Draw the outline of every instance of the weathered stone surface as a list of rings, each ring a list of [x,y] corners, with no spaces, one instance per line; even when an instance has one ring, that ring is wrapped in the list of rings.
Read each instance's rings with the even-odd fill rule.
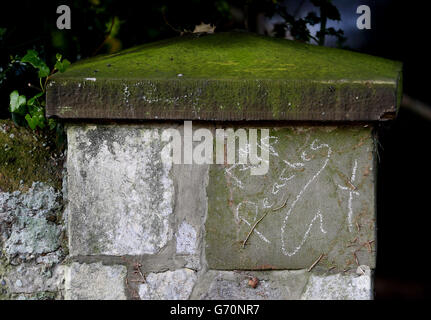
[[[113,126],[71,126],[67,128],[68,140],[68,195],[69,243],[71,255],[128,255],[155,254],[172,238],[173,232],[169,220],[174,204],[174,186],[170,176],[171,164],[162,161],[162,143],[160,139],[160,130],[153,127]]]
[[[208,217],[206,223],[206,257],[210,269],[307,269],[321,254],[325,253],[325,260],[320,263],[328,268],[335,266],[339,271],[356,264],[355,254],[360,263],[375,267],[375,256],[373,244],[375,233],[375,189],[374,180],[373,137],[371,128],[360,126],[332,127],[326,126],[275,128],[270,131],[270,145],[269,172],[263,176],[251,176],[248,165],[212,165],[209,172],[208,195]],[[243,243],[254,224],[266,213],[268,212],[253,231],[244,247]]]
[[[176,202],[174,211],[177,230],[175,236],[175,252],[177,260],[184,259],[185,261],[184,267],[196,270],[201,269],[201,254],[203,243],[203,228],[205,221],[207,209],[207,198],[206,189],[208,181],[208,173],[209,165],[199,165],[195,164],[189,165],[178,165],[174,164],[172,169],[176,188]],[[182,126],[178,128],[182,131]]]
[[[218,271],[210,270],[200,279],[193,292],[191,299],[219,300],[299,300],[310,274],[304,270],[290,271],[243,272],[223,271]],[[255,277],[259,280],[255,288],[249,285],[249,280]]]
[[[66,269],[65,278],[65,299],[70,300],[126,300],[125,287],[125,280],[127,272],[127,268],[125,266],[117,265],[108,266],[101,263],[83,264],[77,263],[73,263]]]
[[[176,252],[182,254],[192,254],[196,253],[196,243],[197,239],[196,230],[191,225],[186,222],[182,222],[179,227],[176,236]]]
[[[346,275],[338,274],[327,276],[312,275],[309,280],[301,299],[308,300],[369,300],[373,298],[371,273],[369,267],[365,266],[361,266],[363,273],[359,275],[350,274]]]
[[[61,217],[61,199],[60,194],[47,184],[35,181],[27,192],[16,191],[11,193],[5,192],[0,192],[0,299],[52,299],[61,297],[63,277],[62,266],[58,265],[63,259],[65,255],[61,241],[64,229]]]
[[[180,270],[161,272],[163,273],[151,273],[146,276],[146,283],[139,285],[139,295],[142,300],[184,300],[189,298],[197,279],[196,272],[190,269],[185,268]]]
[[[382,120],[394,117],[401,98],[401,63],[348,51],[309,45],[287,40],[261,36],[253,34],[229,32],[197,37],[185,36],[148,44],[108,56],[104,56],[72,65],[65,73],[58,73],[51,77],[47,91],[47,115],[63,118],[100,119],[144,119],[240,120]]]
[[[43,264],[27,263],[23,263],[16,267],[11,267],[9,271],[4,278],[5,280],[8,292],[13,294],[20,293],[27,293],[25,294],[41,292],[57,292],[63,286],[64,272],[62,265],[54,268],[50,268]]]
[[[59,199],[60,195],[51,187],[43,183],[38,182],[34,182],[31,188],[25,194],[18,191],[11,193],[0,193],[0,244],[2,244],[4,253],[9,260],[17,259],[26,260],[30,260],[35,258],[42,254],[47,254],[55,251],[60,248],[61,240],[62,225],[54,223],[61,213],[59,212],[60,206]]]

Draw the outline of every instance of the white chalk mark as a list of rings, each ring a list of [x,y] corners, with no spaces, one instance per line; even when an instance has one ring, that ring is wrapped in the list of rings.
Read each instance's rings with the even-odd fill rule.
[[[308,158],[305,150],[304,150],[301,155],[301,159],[304,161],[310,161],[311,159],[312,158]]]
[[[310,147],[312,150],[316,150],[320,149],[324,147],[328,148],[328,153],[323,165],[316,173],[305,185],[298,194],[290,206],[288,212],[287,212],[281,227],[281,233],[282,251],[284,255],[291,256],[297,253],[300,249],[308,236],[308,233],[311,228],[312,222],[310,225],[300,245],[290,252],[286,249],[286,245],[284,237],[285,232],[285,228],[287,224],[288,219],[296,204],[300,200],[304,193],[312,182],[317,178],[326,167],[329,161],[332,151],[332,150],[328,144],[321,144],[316,146],[317,139],[311,143]],[[313,218],[312,223],[316,218],[318,214],[321,218],[320,210],[317,212],[319,213]],[[321,226],[321,230],[323,230],[322,225]]]
[[[257,165],[237,163],[231,165],[225,169],[225,174],[227,174],[234,180],[233,183],[241,189],[244,189],[244,185],[242,181],[232,172],[233,169],[238,168],[238,171],[245,171],[256,167]],[[261,140],[261,143],[257,142],[257,147],[265,150],[269,150],[269,154],[272,156],[279,157],[279,155],[276,151],[272,144],[270,143],[270,139],[274,139],[276,141],[273,143],[278,143],[278,138],[274,136],[269,136],[268,143]],[[246,143],[245,148],[238,148],[239,155],[248,155],[250,152],[250,143]],[[263,159],[258,156],[257,159],[259,162],[263,162],[269,164],[269,160]]]
[[[357,165],[357,161],[355,158],[354,166],[352,171],[351,182],[353,183],[355,181],[356,175]]]
[[[304,167],[304,164],[302,163],[291,163],[286,160],[283,160],[284,163],[290,167],[294,169],[298,169]]]
[[[246,200],[241,202],[236,206],[235,213],[235,218],[237,223],[242,219],[239,215],[239,211],[242,206],[245,205],[253,205],[255,208],[255,215],[254,219],[256,219],[258,212],[258,207],[256,203],[251,201]]]
[[[258,212],[258,207],[255,202],[254,202],[246,200],[241,202],[237,205],[235,212],[235,217],[237,221],[241,220],[251,227],[251,225],[246,219],[239,215],[239,211],[242,205],[248,204],[253,205],[254,205],[255,209],[255,214],[253,222],[255,222],[257,218]],[[255,233],[259,236],[260,239],[267,243],[271,243],[266,237],[255,228],[253,231]]]
[[[270,208],[275,204],[269,204],[269,202],[268,198],[264,198],[262,202],[263,209],[264,208]]]
[[[349,192],[348,205],[348,223],[349,231],[352,232],[353,228],[353,209],[352,207],[353,195],[359,196],[360,194],[359,192],[354,189],[354,183],[356,178],[357,164],[357,160],[355,159],[352,171],[350,182],[351,187],[347,187],[339,185],[337,186],[341,189]]]
[[[255,228],[253,231],[255,233],[259,236],[260,239],[267,243],[271,243],[266,237]],[[247,225],[251,227],[251,225],[248,221],[241,217],[241,220],[245,222]]]
[[[286,181],[282,184],[277,184],[279,183],[275,182],[272,189],[272,194],[274,194],[274,195],[278,193],[282,187],[286,186],[287,182],[296,176],[294,175],[293,175],[289,177],[284,177],[284,173],[286,170],[286,168],[284,168],[281,173],[279,177],[279,180]]]
[[[320,210],[318,210],[318,211],[311,221],[304,235],[302,240],[298,246],[291,252],[287,253],[288,256],[291,256],[297,253],[301,248],[307,239],[309,235],[309,233],[316,219],[319,218],[320,222],[320,229],[322,233],[326,234],[326,232],[323,228],[323,217],[320,212]]]

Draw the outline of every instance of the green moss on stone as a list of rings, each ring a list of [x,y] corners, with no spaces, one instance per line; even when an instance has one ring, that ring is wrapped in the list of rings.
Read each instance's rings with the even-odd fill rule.
[[[53,140],[43,134],[35,132],[23,127],[16,127],[11,120],[0,120],[0,191],[9,192],[16,190],[26,191],[31,187],[33,182],[37,181],[44,182],[59,190],[61,189],[62,179],[61,171],[62,167],[61,161],[53,159]]]
[[[401,63],[345,50],[310,45],[288,40],[261,36],[249,33],[231,32],[202,36],[185,36],[139,46],[116,54],[97,57],[73,64],[67,72],[53,76],[47,90],[47,115],[65,118],[148,119],[252,120],[377,120],[390,118],[399,104]]]
[[[144,45],[111,55],[105,55],[74,64],[66,73],[53,77],[57,78],[94,78],[98,80],[109,79],[177,79],[180,73],[183,79],[230,79],[234,80],[251,79],[330,80],[383,80],[394,81],[398,76],[400,69],[400,63],[381,58],[348,51],[306,44],[288,40],[261,36],[249,33],[231,32],[202,36],[185,36]]]

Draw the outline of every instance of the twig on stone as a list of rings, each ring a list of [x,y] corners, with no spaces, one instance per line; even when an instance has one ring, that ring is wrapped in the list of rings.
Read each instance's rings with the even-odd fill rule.
[[[354,253],[353,251],[353,254],[355,261],[358,266],[360,265],[356,254],[356,250]]]
[[[372,248],[371,245],[374,241],[375,240],[371,240],[366,242],[365,241],[364,246],[367,246],[368,252],[370,253],[372,252]]]
[[[246,238],[243,242],[243,243],[242,247],[244,248],[251,234],[254,230],[259,222],[268,214],[268,211],[266,211],[260,219],[256,221],[250,230]]]
[[[322,258],[323,258],[324,254],[322,253],[319,257],[307,270],[309,272],[319,263]]]
[[[281,209],[286,206],[288,198],[286,195],[286,198],[281,206],[277,208],[271,209],[274,211],[276,211]]]
[[[145,283],[146,281],[146,279],[142,272],[140,268],[142,265],[139,263],[135,263],[134,267],[136,271],[141,277],[141,278],[140,282]]]

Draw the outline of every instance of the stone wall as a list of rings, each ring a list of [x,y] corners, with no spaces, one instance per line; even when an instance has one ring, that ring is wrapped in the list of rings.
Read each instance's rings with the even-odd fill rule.
[[[66,230],[63,213],[64,206],[62,185],[63,179],[63,152],[57,150],[52,138],[43,133],[38,133],[23,127],[16,127],[11,120],[0,120],[0,299],[62,299],[64,295],[64,266],[63,262],[68,252]]]
[[[166,144],[160,137],[165,128],[185,129],[181,123],[151,123],[143,125],[72,125],[67,127],[68,144],[67,161],[62,190],[57,190],[45,182],[33,182],[30,188],[11,192],[0,192],[0,299],[332,299],[372,299],[372,273],[375,266],[375,215],[374,146],[372,130],[369,126],[316,126],[272,127],[270,131],[270,165],[267,175],[250,175],[250,166],[221,164],[172,164],[164,161]],[[206,128],[214,132],[215,124],[193,123],[194,129]]]
[[[236,165],[168,164],[162,160],[165,143],[160,139],[163,128],[178,128],[182,133],[182,125],[174,123],[140,125],[93,126],[70,125],[67,130],[68,140],[67,174],[68,200],[67,204],[69,256],[65,276],[65,297],[70,299],[372,299],[372,270],[375,266],[375,217],[373,136],[369,126],[321,126],[273,128],[270,132],[270,168],[266,176],[250,176],[248,166]],[[194,124],[194,128],[205,127],[214,132],[215,125]],[[259,224],[251,228],[261,218]]]

